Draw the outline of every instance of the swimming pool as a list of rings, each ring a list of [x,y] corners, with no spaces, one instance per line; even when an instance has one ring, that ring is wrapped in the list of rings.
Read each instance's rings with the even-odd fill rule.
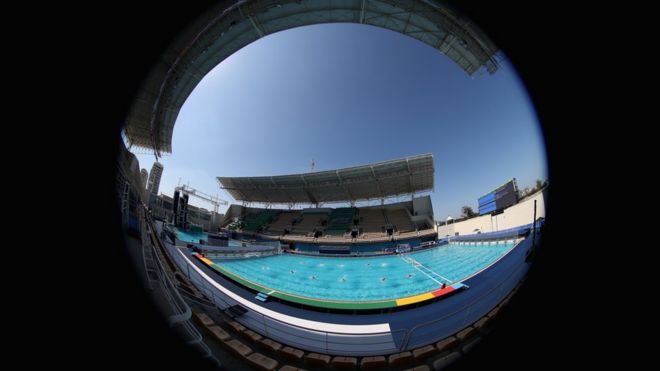
[[[182,241],[188,243],[192,243],[199,244],[201,239],[206,242],[208,241],[208,234],[204,232],[193,232],[189,230],[184,230],[174,227],[173,228],[175,231],[177,238]],[[272,246],[277,247],[280,245],[278,241],[262,241],[250,243],[247,243],[239,240],[229,239],[226,246],[232,247],[236,247],[256,245],[263,246]]]
[[[209,240],[207,238],[207,234],[203,232],[199,233],[193,232],[189,230],[183,230],[176,228],[174,228],[177,238],[182,241],[186,242],[190,242],[199,243],[200,239],[205,241]]]
[[[431,298],[430,293],[441,288],[443,283],[449,286],[465,279],[486,267],[504,255],[514,247],[514,242],[506,243],[471,245],[449,244],[418,252],[403,255],[357,258],[344,258],[301,256],[285,254],[258,258],[240,259],[215,259],[207,262],[213,268],[243,283],[247,282],[261,291],[277,297],[283,296],[312,299],[302,303],[314,305],[314,302],[396,302],[402,306],[402,298],[420,296],[420,300]]]

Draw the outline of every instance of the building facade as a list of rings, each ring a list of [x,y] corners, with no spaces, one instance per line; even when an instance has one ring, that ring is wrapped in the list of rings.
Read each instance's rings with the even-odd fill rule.
[[[152,167],[152,169],[149,175],[147,186],[148,193],[150,198],[158,196],[158,192],[162,174],[164,169],[163,165],[159,162],[155,162]]]

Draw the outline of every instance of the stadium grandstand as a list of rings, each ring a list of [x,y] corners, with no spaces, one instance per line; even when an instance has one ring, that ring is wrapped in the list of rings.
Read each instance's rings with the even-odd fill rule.
[[[443,369],[468,353],[490,330],[490,326],[521,285],[537,249],[536,199],[510,207],[499,215],[485,215],[452,225],[436,226],[431,199],[425,192],[434,191],[434,158],[429,154],[334,170],[276,176],[218,177],[219,185],[239,203],[230,205],[219,225],[209,223],[209,232],[221,227],[224,233],[189,233],[168,222],[177,209],[175,199],[161,198],[162,213],[141,200],[145,187],[141,180],[137,160],[122,146],[115,185],[125,229],[133,232],[126,245],[144,283],[173,330],[214,364],[224,369],[298,370],[303,369]],[[124,121],[122,136],[129,150],[151,150],[156,157],[172,152],[173,130],[183,104],[208,72],[240,49],[265,36],[296,27],[325,23],[358,23],[384,28],[416,39],[443,54],[469,76],[499,70],[498,47],[470,20],[443,2],[434,0],[386,1],[316,1],[282,0],[220,2],[174,39],[143,82]],[[496,231],[487,230],[494,219]]]
[[[434,169],[432,153],[388,161],[334,170],[277,176],[241,177],[218,177],[219,185],[238,201],[242,201],[243,205],[231,204],[221,225],[239,232],[255,234],[263,238],[278,239],[285,242],[365,243],[392,241],[400,239],[435,236],[433,212],[429,195],[415,198],[414,194],[433,190]],[[309,204],[313,206],[296,210],[280,210],[269,207],[265,208],[245,207],[248,203],[283,204],[291,206]],[[381,200],[381,206],[354,207],[357,201]],[[386,204],[384,200],[409,194],[413,200]],[[320,204],[347,203],[351,207],[320,207]]]

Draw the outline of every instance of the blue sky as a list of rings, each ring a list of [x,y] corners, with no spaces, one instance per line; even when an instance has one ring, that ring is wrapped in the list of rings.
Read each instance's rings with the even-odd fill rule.
[[[541,131],[531,102],[513,67],[506,60],[494,75],[479,72],[472,78],[440,52],[412,38],[376,27],[353,24],[325,24],[294,29],[267,36],[243,48],[213,69],[194,90],[181,109],[173,133],[173,153],[162,158],[164,169],[159,192],[171,195],[179,180],[205,192],[233,202],[232,198],[217,185],[216,176],[254,176],[290,174],[310,171],[310,161],[314,158],[316,171],[360,165],[431,152],[435,161],[435,190],[431,193],[436,220],[443,220],[449,215],[458,216],[463,205],[471,206],[476,211],[478,198],[515,176],[520,187],[532,186],[536,179],[547,177],[545,150]],[[141,167],[150,171],[155,156],[137,152]],[[209,209],[209,205],[193,198],[190,203]]]

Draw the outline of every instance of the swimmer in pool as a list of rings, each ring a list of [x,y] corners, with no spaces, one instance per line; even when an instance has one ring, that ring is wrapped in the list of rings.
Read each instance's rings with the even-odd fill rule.
[[[317,279],[316,278],[316,276],[312,275],[310,278],[313,280]]]
[[[384,277],[381,277],[380,280],[382,282],[383,282],[388,278]]]
[[[290,270],[290,273],[293,274],[296,272],[294,270]]]
[[[413,274],[409,274],[408,273],[407,278],[412,278],[414,275]]]

